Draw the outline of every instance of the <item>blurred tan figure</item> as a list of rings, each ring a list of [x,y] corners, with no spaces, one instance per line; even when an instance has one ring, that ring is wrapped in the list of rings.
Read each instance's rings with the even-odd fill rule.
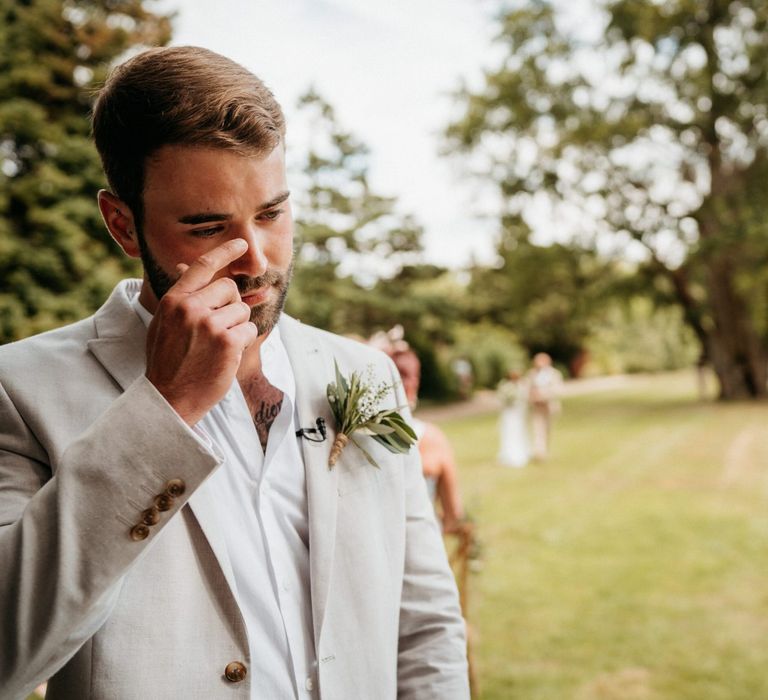
[[[422,462],[424,475],[432,501],[437,503],[443,531],[447,533],[454,533],[461,529],[464,518],[464,512],[458,484],[457,471],[453,451],[447,438],[441,429],[433,424],[414,418],[412,423],[418,438],[418,446]],[[420,380],[420,362],[417,356],[402,339],[397,339],[390,348],[384,348],[392,358],[400,374],[404,391],[413,411],[417,403]]]
[[[561,407],[559,398],[563,380],[562,373],[552,366],[552,357],[544,352],[535,354],[532,368],[528,373],[529,389],[529,402],[531,410],[531,421],[533,437],[533,457],[537,460],[545,460],[548,456],[552,421],[552,417],[560,413]]]

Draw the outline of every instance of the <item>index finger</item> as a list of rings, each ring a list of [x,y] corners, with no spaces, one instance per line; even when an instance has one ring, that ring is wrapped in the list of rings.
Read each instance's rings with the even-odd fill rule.
[[[180,291],[190,293],[200,290],[211,282],[217,272],[244,254],[248,248],[247,242],[241,238],[237,238],[225,242],[200,256],[188,266],[179,277],[173,287]]]

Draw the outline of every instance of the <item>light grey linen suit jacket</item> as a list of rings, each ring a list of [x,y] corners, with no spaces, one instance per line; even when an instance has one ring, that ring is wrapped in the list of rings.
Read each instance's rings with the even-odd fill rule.
[[[50,677],[49,699],[117,700],[165,698],[249,700],[251,677],[230,683],[223,672],[231,661],[250,662],[244,623],[233,596],[233,576],[213,506],[197,488],[220,466],[220,459],[201,443],[143,375],[146,330],[130,305],[128,289],[138,281],[124,281],[92,318],[0,349],[0,700],[24,698],[38,682]],[[320,696],[325,700],[468,698],[464,629],[455,588],[421,474],[417,450],[397,456],[364,437],[381,470],[372,467],[352,444],[331,471],[327,465],[334,425],[325,395],[336,358],[344,374],[373,364],[377,377],[393,383],[397,372],[386,357],[358,343],[310,328],[284,315],[279,327],[296,376],[299,425],[310,427],[319,415],[327,419],[330,439],[319,444],[301,440],[306,470],[310,540],[311,593]],[[171,479],[182,479],[186,486],[143,541],[131,539],[130,528]]]

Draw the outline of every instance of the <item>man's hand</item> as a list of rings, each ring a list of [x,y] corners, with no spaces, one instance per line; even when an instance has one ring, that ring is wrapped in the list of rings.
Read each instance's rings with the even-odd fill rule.
[[[226,242],[201,256],[189,266],[179,263],[180,278],[160,300],[148,331],[146,376],[188,425],[193,426],[226,394],[235,376],[245,348],[258,338],[258,330],[250,320],[250,307],[242,301],[236,283],[228,278],[213,279],[217,272],[247,252],[247,243],[240,238]]]

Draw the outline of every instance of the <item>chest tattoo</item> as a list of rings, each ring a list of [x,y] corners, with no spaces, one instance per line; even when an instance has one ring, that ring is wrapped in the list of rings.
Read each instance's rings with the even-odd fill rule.
[[[271,404],[261,400],[260,406],[253,416],[254,423],[258,433],[263,450],[266,451],[266,447],[268,436],[270,429],[282,407],[283,400],[282,398],[277,402]]]
[[[262,400],[260,406],[253,417],[256,424],[262,424],[271,425],[274,421],[279,413],[282,406],[283,400],[281,399],[277,403],[269,404]]]
[[[241,382],[241,387],[256,428],[262,448],[265,452],[270,430],[282,407],[284,397],[283,392],[272,385],[262,375],[247,382]]]

